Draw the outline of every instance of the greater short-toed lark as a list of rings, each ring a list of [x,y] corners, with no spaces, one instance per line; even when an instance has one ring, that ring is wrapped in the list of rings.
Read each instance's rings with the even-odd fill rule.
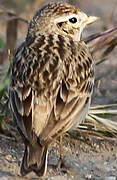
[[[45,174],[47,169],[47,153],[49,144],[56,138],[65,132],[79,125],[85,118],[89,108],[94,81],[94,64],[93,59],[85,43],[81,39],[81,34],[86,25],[94,22],[97,18],[92,16],[88,16],[79,9],[66,3],[58,2],[60,3],[51,3],[38,10],[30,23],[25,41],[19,46],[15,52],[12,69],[11,82],[9,90],[10,100],[10,106],[12,113],[13,119],[24,141],[25,147],[24,157],[23,158],[21,168],[21,174],[25,175],[33,170],[39,177]]]

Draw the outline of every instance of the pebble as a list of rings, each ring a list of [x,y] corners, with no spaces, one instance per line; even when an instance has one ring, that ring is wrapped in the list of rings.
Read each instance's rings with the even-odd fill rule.
[[[88,174],[84,177],[87,179],[91,179],[92,177],[92,175],[90,174]]]

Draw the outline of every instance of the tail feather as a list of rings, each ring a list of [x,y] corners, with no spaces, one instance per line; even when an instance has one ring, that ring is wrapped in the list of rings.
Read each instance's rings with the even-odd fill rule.
[[[47,151],[47,147],[45,146],[43,147],[38,144],[33,144],[35,145],[27,145],[25,146],[25,150],[21,166],[20,172],[22,176],[26,176],[25,175],[32,171],[35,172],[37,176],[44,176],[46,174],[47,168],[47,155],[48,155]]]

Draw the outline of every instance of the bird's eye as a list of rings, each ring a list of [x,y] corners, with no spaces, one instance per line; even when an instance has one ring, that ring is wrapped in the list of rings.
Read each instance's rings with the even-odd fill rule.
[[[76,23],[77,22],[77,18],[74,17],[68,20],[72,23]]]

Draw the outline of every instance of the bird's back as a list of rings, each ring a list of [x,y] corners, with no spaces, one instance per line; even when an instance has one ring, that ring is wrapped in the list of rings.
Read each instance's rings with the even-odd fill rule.
[[[84,43],[85,42],[75,42],[72,40],[59,35],[53,35],[51,34],[47,36],[40,35],[38,39],[30,40],[30,43],[26,41],[22,44],[20,48],[16,51],[12,69],[11,92],[15,95],[11,98],[11,106],[12,111],[15,116],[17,126],[19,127],[21,131],[26,129],[25,135],[29,134],[30,130],[35,132],[37,136],[40,136],[42,140],[51,138],[62,131],[63,131],[65,125],[75,117],[75,121],[79,124],[83,118],[79,117],[78,113],[82,114],[80,111],[80,104],[85,104],[89,103],[94,81],[94,76],[93,61],[88,49]],[[29,130],[27,130],[27,124],[30,119],[32,128]],[[74,125],[73,121],[65,130],[65,131]],[[23,123],[24,116],[27,119],[25,123]],[[18,116],[21,116],[22,120],[23,121],[19,120]],[[21,122],[24,124],[22,128]],[[75,104],[77,108],[75,110]],[[62,121],[64,122],[62,126]],[[81,105],[81,109],[83,108]],[[58,124],[60,124],[58,128]]]

